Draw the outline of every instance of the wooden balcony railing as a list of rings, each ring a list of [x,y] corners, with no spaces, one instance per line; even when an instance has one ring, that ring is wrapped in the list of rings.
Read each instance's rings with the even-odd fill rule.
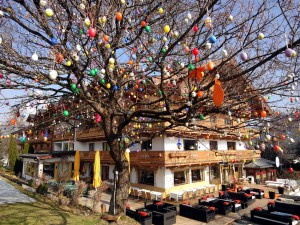
[[[53,136],[49,134],[46,141],[45,140],[44,136],[42,135],[34,136],[30,136],[28,142],[31,143],[38,143],[51,142],[53,137]]]
[[[148,166],[160,166],[169,167],[191,165],[198,165],[214,163],[229,162],[229,163],[236,162],[242,162],[245,160],[251,160],[260,158],[260,150],[225,150],[223,151],[219,150],[217,151],[151,151],[131,152],[130,157],[131,165]],[[113,161],[110,156],[109,152],[105,152],[101,151],[100,153],[101,163],[113,164]],[[94,152],[89,152],[81,151],[81,160],[93,162],[94,160]]]
[[[58,134],[60,133],[53,135],[53,142],[62,141],[74,140],[74,133],[72,132],[67,132],[69,133]]]
[[[96,128],[79,129],[76,132],[76,140],[82,141],[87,140],[100,139],[104,137],[104,134],[103,129],[102,131],[100,127],[94,127]]]

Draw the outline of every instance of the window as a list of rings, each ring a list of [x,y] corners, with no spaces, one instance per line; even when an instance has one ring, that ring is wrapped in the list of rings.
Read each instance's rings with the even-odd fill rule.
[[[62,150],[64,151],[68,151],[69,149],[69,143],[68,142],[64,142],[63,145]]]
[[[141,149],[144,150],[152,150],[152,140],[147,140],[149,141],[143,141],[141,145]]]
[[[139,183],[143,184],[152,185],[154,186],[154,172],[152,171],[144,170],[140,170],[139,173]]]
[[[197,150],[197,141],[195,140],[186,140],[182,141],[184,142],[184,150]]]
[[[236,143],[234,142],[227,142],[227,149],[230,150],[236,150]]]
[[[224,119],[225,126],[226,125],[233,125],[233,120],[229,119]]]
[[[202,170],[200,169],[196,169],[198,170],[191,170],[192,176],[192,182],[197,182],[202,180]]]
[[[95,143],[89,143],[89,151],[95,151]]]
[[[220,175],[219,174],[219,169],[218,165],[214,165],[209,167],[210,171],[210,178],[211,180],[218,179],[219,179]]]
[[[109,151],[110,147],[109,149],[109,146],[107,142],[103,142],[103,151]]]
[[[212,123],[216,123],[216,116],[210,116],[210,122]]]
[[[101,177],[102,181],[108,180],[109,178],[109,166],[102,166],[101,171]]]
[[[179,172],[174,172],[174,185],[176,185],[185,184],[186,182],[186,180],[185,171],[177,171]]]
[[[218,150],[218,142],[216,141],[209,141],[210,149],[211,150]]]

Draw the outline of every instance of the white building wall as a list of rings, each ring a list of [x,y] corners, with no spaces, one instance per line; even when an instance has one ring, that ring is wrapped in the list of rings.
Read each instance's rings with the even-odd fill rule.
[[[199,139],[198,142],[198,150],[204,151],[205,150],[209,150],[210,149],[209,140],[203,139]]]
[[[77,140],[74,144],[74,150],[84,151],[88,151],[87,143],[78,141]]]
[[[130,177],[130,182],[134,183],[138,183],[138,173],[136,169],[136,168],[133,167],[131,170]]]
[[[204,170],[204,175],[206,183],[207,182],[209,182],[209,166],[206,166]]]
[[[170,188],[174,187],[174,173],[169,169],[165,169],[164,174],[165,172],[165,178],[164,176],[165,182],[165,188]]]
[[[165,168],[161,167],[159,167],[155,174],[155,177],[154,186],[164,188],[165,186]]]
[[[218,141],[218,150],[228,150],[227,144],[227,140],[215,140]]]
[[[164,146],[163,150],[168,151],[178,151],[177,142],[178,144],[178,138],[176,137],[167,137],[165,134],[164,137]]]
[[[152,151],[163,151],[164,149],[164,138],[163,136],[161,137],[156,137],[152,139]]]

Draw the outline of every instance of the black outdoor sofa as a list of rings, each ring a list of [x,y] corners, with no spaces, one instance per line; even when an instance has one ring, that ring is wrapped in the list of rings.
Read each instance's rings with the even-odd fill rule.
[[[271,212],[270,211],[259,208],[254,208],[256,209],[251,210],[251,221],[257,223],[265,225],[294,225],[298,224],[298,216],[286,213],[280,212],[275,211]]]
[[[204,200],[200,198],[198,201],[199,205],[204,205],[214,207],[218,210],[215,211],[219,214],[221,214],[225,215],[231,212],[232,212],[232,207],[233,202],[229,200],[220,199],[216,198],[212,198],[211,200]]]
[[[209,222],[215,219],[215,208],[202,205],[196,205],[180,204],[179,207],[179,212],[181,216],[196,220],[208,223]]]
[[[255,196],[252,195],[241,191],[242,192],[225,191],[226,192],[220,191],[219,194],[219,198],[224,199],[240,200],[242,205],[242,207],[243,209],[247,207],[253,203],[255,202]]]
[[[296,215],[300,217],[300,202],[288,202],[280,201],[276,200],[275,202],[269,202],[268,205],[268,210],[271,211],[276,211],[280,212],[289,213]]]
[[[158,200],[153,200],[153,203],[145,206],[145,208],[146,208],[153,211],[159,211],[161,209],[166,209],[175,211],[177,214],[177,210],[176,205],[171,204],[166,202],[156,201]]]

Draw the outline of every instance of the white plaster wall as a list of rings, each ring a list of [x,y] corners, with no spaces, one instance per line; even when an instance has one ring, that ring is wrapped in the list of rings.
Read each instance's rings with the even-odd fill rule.
[[[109,165],[109,179],[113,179],[114,177],[113,171],[115,166],[113,165]]]
[[[236,144],[236,149],[239,150],[246,150],[245,147],[245,143],[240,141],[237,141]]]
[[[102,151],[103,150],[103,146],[102,142],[98,142],[100,141],[96,142],[88,142],[87,147],[88,150],[89,143],[95,143],[95,148],[94,146],[95,151],[98,150]]]
[[[154,186],[164,188],[165,186],[165,168],[161,167],[159,167],[155,174],[155,177]]]
[[[227,144],[227,140],[216,140],[214,141],[218,141],[218,150],[228,150]]]
[[[130,177],[130,181],[133,183],[138,183],[138,176],[136,168],[133,167],[131,170]]]
[[[166,151],[178,151],[177,142],[178,144],[178,138],[176,137],[167,137],[165,134],[164,137],[164,148],[162,148]],[[183,146],[182,147],[183,149]]]
[[[164,174],[165,172],[165,178],[164,176],[165,180],[165,188],[169,188],[174,187],[174,176],[173,172],[169,169],[165,169]]]
[[[164,149],[164,137],[156,137],[152,139],[152,151],[163,151]]]
[[[206,183],[207,182],[209,182],[209,166],[206,166],[204,170],[204,174],[205,173],[204,175]]]
[[[41,178],[43,174],[43,165],[44,165],[42,161],[40,161],[38,165],[38,169],[37,167],[38,171],[38,177]]]
[[[210,148],[209,144],[209,140],[205,139],[199,139],[198,142],[198,150],[202,151],[207,150],[211,149]]]
[[[77,140],[74,144],[74,150],[84,151],[88,151],[88,148],[87,143],[78,141]]]

